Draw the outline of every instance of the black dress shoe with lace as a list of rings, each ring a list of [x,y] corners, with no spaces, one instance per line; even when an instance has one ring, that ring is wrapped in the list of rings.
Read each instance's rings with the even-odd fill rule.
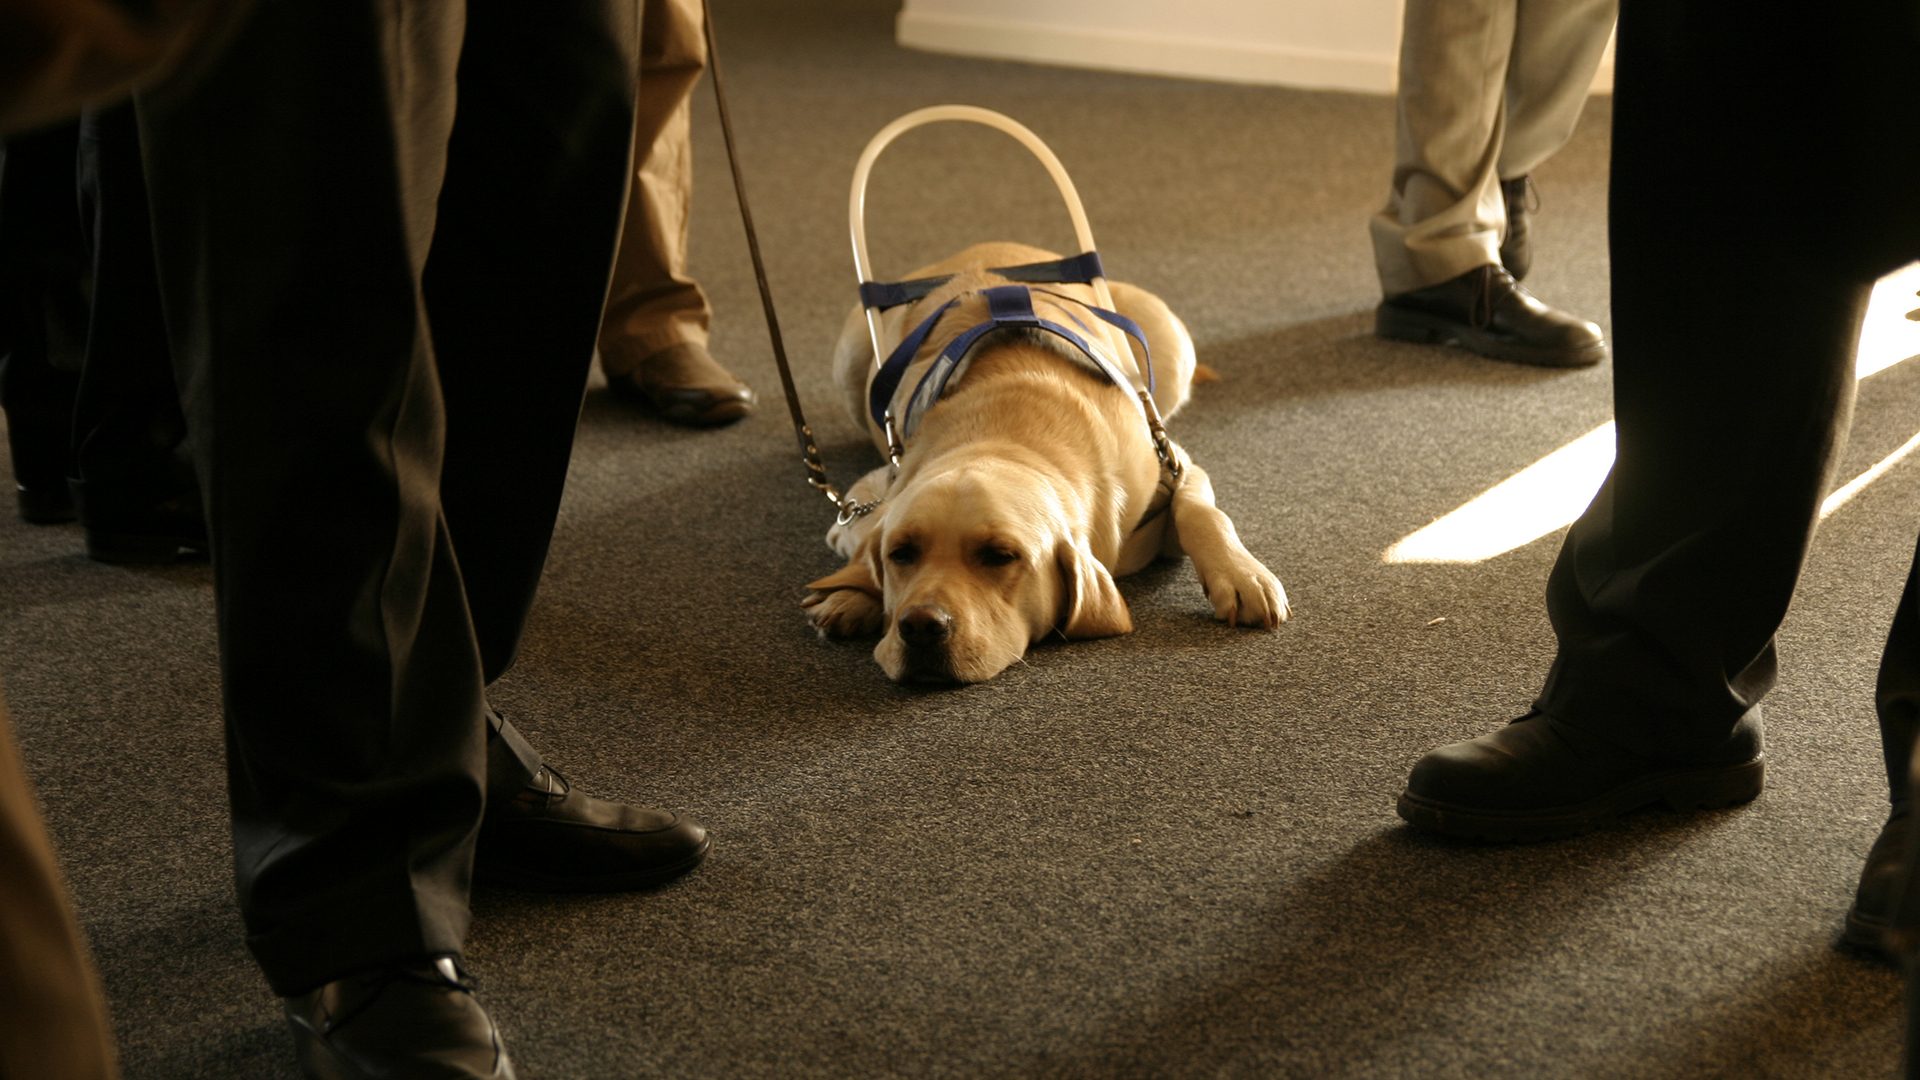
[[[1846,916],[1842,938],[1843,944],[1888,962],[1898,963],[1898,953],[1887,938],[1892,929],[1912,829],[1911,804],[1904,800],[1895,804],[1889,817],[1867,855],[1853,903]]]
[[[210,548],[203,504],[197,486],[187,486],[158,499],[151,490],[116,488],[74,480],[69,485],[77,515],[84,530],[87,556],[94,561],[122,566],[169,565],[184,555],[206,555]]]
[[[370,969],[330,982],[307,994],[282,999],[304,1075],[311,1080],[512,1080],[515,1073],[491,1019],[473,996],[473,985],[451,958],[442,956]]]
[[[20,518],[25,522],[33,524],[56,524],[74,521],[76,514],[71,498],[65,486],[42,488],[16,483],[17,507]]]
[[[1376,335],[1385,339],[1423,343],[1455,345],[1484,356],[1505,361],[1552,367],[1585,367],[1607,359],[1609,349],[1598,325],[1544,305],[1521,287],[1504,267],[1490,265],[1479,267],[1441,284],[1385,298],[1376,310]]]
[[[573,789],[563,776],[543,765],[530,784],[514,797],[490,805],[483,820],[476,849],[475,880],[487,884],[547,892],[627,891],[660,884],[689,872],[703,862],[711,845],[705,826],[689,815],[643,808],[593,797]]]
[[[1518,178],[1499,182],[1506,210],[1507,228],[1498,253],[1502,264],[1517,282],[1523,280],[1530,269],[1531,259],[1529,228],[1529,215],[1538,208],[1538,196],[1529,176],[1523,176]]]
[[[1723,762],[1677,764],[1637,756],[1550,716],[1531,712],[1490,735],[1433,750],[1415,765],[1397,807],[1400,816],[1419,829],[1456,837],[1499,842],[1525,842],[1563,837],[1585,832],[1604,821],[1657,802],[1676,810],[1722,808],[1750,801],[1763,790],[1764,764],[1757,725],[1744,724],[1727,744]]]

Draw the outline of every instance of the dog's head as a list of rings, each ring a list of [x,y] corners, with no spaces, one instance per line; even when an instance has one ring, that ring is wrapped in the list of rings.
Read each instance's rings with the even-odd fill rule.
[[[812,585],[812,589],[859,588],[882,599],[887,627],[874,655],[890,678],[899,682],[979,682],[991,677],[1021,658],[1030,644],[1057,629],[1067,638],[1094,638],[1130,632],[1131,616],[1108,571],[1089,551],[1082,510],[1064,505],[1058,493],[1032,470],[1002,461],[980,460],[914,481],[891,494],[884,512],[845,569]]]

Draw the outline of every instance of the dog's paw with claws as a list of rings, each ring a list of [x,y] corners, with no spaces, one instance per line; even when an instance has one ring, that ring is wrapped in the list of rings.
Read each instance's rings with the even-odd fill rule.
[[[802,606],[810,609],[809,618],[822,637],[844,638],[877,635],[884,629],[884,609],[880,600],[858,589],[844,588],[825,591],[813,591],[800,601]]]
[[[1273,629],[1292,615],[1285,591],[1277,577],[1256,560],[1249,557],[1231,559],[1229,567],[1201,575],[1201,588],[1213,605],[1215,618],[1233,625]]]

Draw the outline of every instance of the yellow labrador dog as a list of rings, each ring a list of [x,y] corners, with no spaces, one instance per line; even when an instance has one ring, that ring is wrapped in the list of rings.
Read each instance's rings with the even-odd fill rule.
[[[830,529],[827,544],[849,560],[843,569],[814,582],[803,602],[823,636],[882,635],[874,657],[894,681],[979,682],[1023,657],[1029,645],[1057,631],[1069,640],[1129,633],[1132,617],[1113,581],[1162,556],[1189,555],[1217,618],[1232,624],[1272,628],[1290,615],[1282,584],[1241,543],[1229,518],[1215,506],[1209,478],[1177,446],[1167,445],[1176,468],[1164,467],[1141,403],[1064,338],[1041,329],[1004,328],[980,337],[948,380],[929,391],[920,381],[953,339],[988,319],[987,288],[1009,284],[992,270],[1060,260],[1058,255],[1008,242],[977,245],[912,275],[919,279],[953,275],[923,298],[884,312],[885,340],[898,341],[949,302],[886,403],[908,427],[898,469],[883,465],[853,485],[851,499],[879,501],[874,511]],[[1186,328],[1159,298],[1139,288],[1111,282],[1114,308],[1139,326],[1150,348],[1155,404],[1168,417],[1188,400],[1197,364]],[[890,443],[869,402],[876,365],[863,309],[853,310],[833,354],[835,377],[857,422],[864,423],[884,454]],[[1030,312],[1096,342],[1121,364],[1133,355],[1123,333],[1090,313],[1096,297],[1090,284],[1047,284],[1030,289]]]

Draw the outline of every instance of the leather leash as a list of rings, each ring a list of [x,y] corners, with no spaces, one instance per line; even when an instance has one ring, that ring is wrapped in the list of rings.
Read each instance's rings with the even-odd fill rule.
[[[702,0],[703,28],[707,49],[708,71],[712,81],[733,182],[775,358],[805,468],[807,484],[822,492],[837,508],[842,525],[877,508],[881,499],[857,504],[830,483],[813,434],[804,417],[783,340],[737,154],[735,139],[721,72],[710,0]]]

